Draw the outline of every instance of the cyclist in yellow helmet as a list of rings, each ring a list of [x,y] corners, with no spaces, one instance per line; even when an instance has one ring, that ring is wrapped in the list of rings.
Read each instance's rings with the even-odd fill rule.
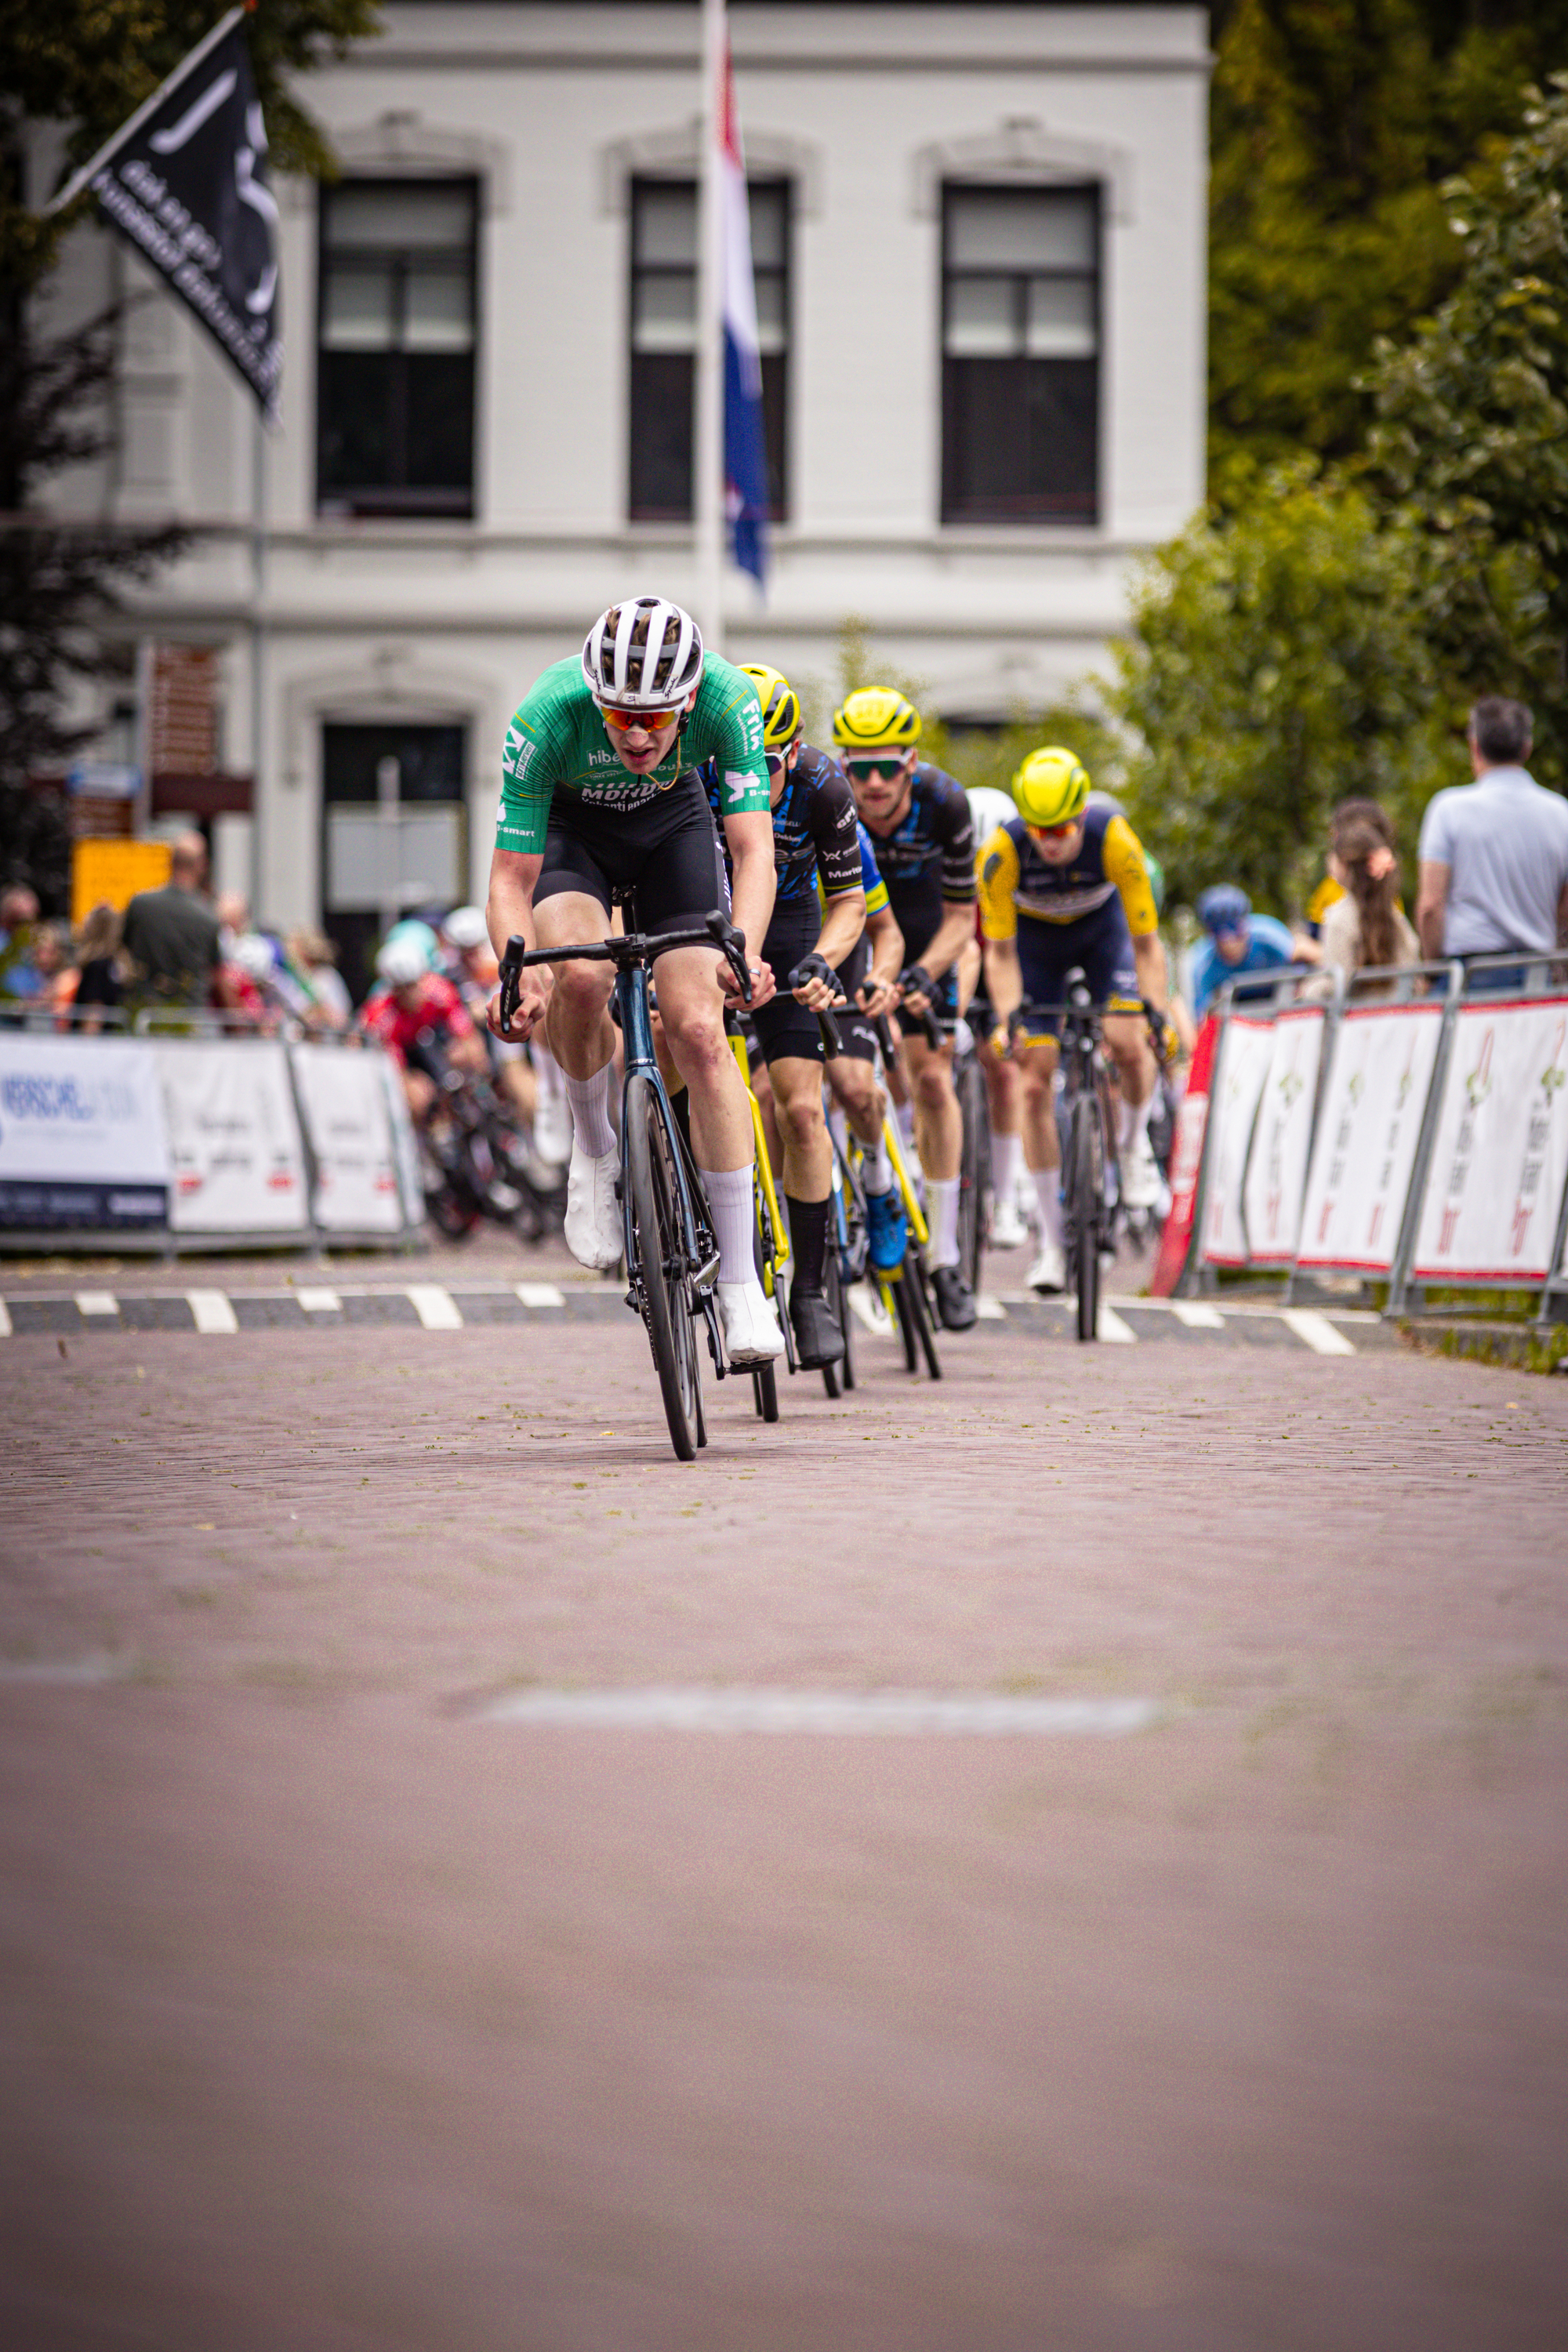
[[[921,716],[901,691],[867,687],[849,695],[834,717],[834,735],[904,940],[903,1003],[918,1020],[931,1012],[942,1028],[942,1043],[933,1048],[913,1021],[905,1020],[900,1053],[913,1104],[914,1137],[926,1184],[931,1240],[928,1261],[942,1321],[948,1330],[968,1329],[977,1318],[974,1295],[961,1264],[958,1223],[963,1126],[952,1078],[953,1034],[958,1010],[956,965],[973,929],[975,888],[973,827],[966,794],[954,778],[918,757]]]
[[[1089,773],[1069,748],[1048,744],[1029,754],[1012,780],[1017,815],[994,831],[979,851],[978,877],[985,968],[992,1006],[1002,1027],[1022,1012],[1014,1048],[1023,1074],[1025,1159],[1036,1181],[1043,1243],[1028,1280],[1038,1292],[1060,1291],[1065,1282],[1058,1132],[1053,1095],[1066,973],[1081,967],[1095,1003],[1106,1006],[1103,1036],[1121,1079],[1118,1148],[1124,1199],[1130,1208],[1156,1208],[1162,1183],[1146,1136],[1157,1071],[1141,1004],[1167,1005],[1168,979],[1143,851],[1124,815],[1092,794]]]
[[[824,1291],[824,1273],[833,1161],[823,1108],[824,1050],[816,1011],[843,1002],[836,967],[853,954],[868,913],[854,803],[843,773],[832,755],[805,741],[800,701],[785,677],[770,666],[742,665],[760,700],[773,833],[775,883],[773,911],[760,952],[780,992],[752,1016],[757,1043],[767,1066],[782,1147],[783,1174],[794,1263],[789,1306],[801,1364],[819,1369],[843,1357],[843,1335]],[[716,762],[700,771],[716,820],[722,823],[725,780]],[[792,992],[789,976],[798,971],[803,978]]]

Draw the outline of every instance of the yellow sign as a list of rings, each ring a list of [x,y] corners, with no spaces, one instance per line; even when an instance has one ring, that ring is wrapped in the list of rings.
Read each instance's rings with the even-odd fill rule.
[[[79,926],[94,907],[105,901],[122,911],[136,893],[163,887],[170,878],[170,846],[168,843],[108,838],[86,838],[72,845],[72,922]]]

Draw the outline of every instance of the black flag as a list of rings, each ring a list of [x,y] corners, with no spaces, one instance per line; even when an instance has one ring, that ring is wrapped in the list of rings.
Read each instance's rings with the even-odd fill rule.
[[[181,295],[241,373],[268,417],[276,414],[282,359],[278,289],[278,208],[267,181],[265,131],[243,28],[244,8],[234,8],[54,201],[51,212],[89,184],[105,215]]]

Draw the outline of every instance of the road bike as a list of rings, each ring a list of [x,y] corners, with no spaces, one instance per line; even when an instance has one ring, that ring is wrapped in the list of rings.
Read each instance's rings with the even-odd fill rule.
[[[1080,1343],[1097,1339],[1101,1267],[1114,1255],[1121,1201],[1121,1168],[1116,1145],[1116,1095],[1103,1043],[1103,1007],[1093,1004],[1084,972],[1076,967],[1065,975],[1060,1044],[1061,1092],[1056,1109],[1060,1138],[1064,1251],[1069,1281],[1076,1291],[1076,1328]],[[1166,1057],[1163,1016],[1145,1002],[1142,1007],[1161,1067]],[[1042,1017],[1042,1008],[1025,1004],[1012,1016],[1013,1031],[1030,1031]]]
[[[675,1118],[655,1054],[650,1014],[650,966],[659,954],[683,947],[717,946],[722,952],[745,1002],[752,995],[742,934],[716,911],[700,926],[651,935],[634,931],[596,943],[530,951],[520,935],[510,938],[500,965],[500,1012],[505,1025],[516,1009],[521,971],[572,961],[608,961],[616,968],[615,999],[626,1050],[617,1192],[622,1206],[628,1305],[638,1313],[647,1332],[672,1444],[678,1458],[689,1462],[707,1441],[696,1323],[703,1319],[716,1374],[721,1381],[729,1374],[714,1293],[720,1262],[711,1212],[693,1158]]]

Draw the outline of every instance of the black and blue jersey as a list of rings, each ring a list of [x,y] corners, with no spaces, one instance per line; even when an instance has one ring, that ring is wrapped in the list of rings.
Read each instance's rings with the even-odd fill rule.
[[[775,905],[814,898],[819,874],[823,894],[827,899],[861,887],[861,858],[853,796],[845,775],[830,754],[802,741],[795,767],[785,776],[783,793],[772,811],[775,857]],[[721,789],[717,768],[711,763],[699,771],[722,840]]]
[[[944,903],[973,903],[975,897],[973,824],[965,791],[954,778],[932,765],[920,761],[911,775],[910,807],[889,831],[868,827],[878,866],[887,887],[889,903],[904,937],[907,963],[918,962],[942,923]]]

